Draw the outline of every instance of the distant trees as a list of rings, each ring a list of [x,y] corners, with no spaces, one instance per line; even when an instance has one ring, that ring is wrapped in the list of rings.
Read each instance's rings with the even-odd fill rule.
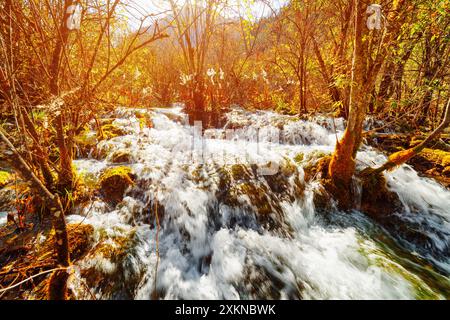
[[[212,0],[202,1],[184,1],[180,4],[173,0],[170,0],[171,9],[173,14],[174,28],[176,39],[181,49],[184,65],[183,72],[185,89],[184,100],[191,115],[192,121],[203,121],[207,110],[206,77],[206,59],[211,43],[212,36],[216,29],[217,25],[217,21],[223,8],[223,1]]]

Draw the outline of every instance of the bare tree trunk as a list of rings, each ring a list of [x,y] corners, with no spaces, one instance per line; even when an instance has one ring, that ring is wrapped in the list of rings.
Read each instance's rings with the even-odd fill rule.
[[[367,30],[365,24],[365,17],[366,7],[369,2],[365,0],[354,0],[355,16],[355,26],[354,49],[352,68],[352,84],[350,87],[350,106],[348,122],[343,138],[337,143],[335,151],[330,161],[328,173],[331,180],[330,189],[338,200],[341,207],[348,208],[352,205],[350,194],[352,178],[355,172],[355,160],[362,138],[363,123],[370,97],[375,87],[376,78],[383,64],[385,56],[393,42],[398,36],[405,17],[403,8],[406,0],[400,0],[394,3],[394,7],[391,11],[387,19],[387,25],[388,31],[380,44],[376,56],[372,59],[367,42],[362,39],[366,37]]]
[[[365,74],[366,65],[365,52],[363,45],[364,21],[365,7],[363,1],[359,0],[355,0],[356,2],[355,8],[356,12],[355,25],[354,55],[352,69],[352,76],[353,80],[349,115],[348,124],[343,137],[337,144],[329,166],[329,175],[334,185],[342,192],[348,192],[350,190],[351,182],[355,169],[355,159],[362,137],[362,130],[367,98],[365,90],[367,89],[364,84],[366,83]],[[346,206],[346,204],[341,205]]]
[[[72,150],[68,149],[65,136],[64,127],[63,110],[60,110],[55,119],[55,124],[57,135],[57,143],[60,154],[60,169],[58,185],[59,185],[59,190],[64,193],[71,190],[74,184],[74,174],[72,168]],[[57,37],[57,40],[55,48],[53,52],[52,61],[50,68],[50,73],[52,77],[50,83],[50,90],[53,96],[57,96],[60,94],[59,89],[59,78],[61,58],[66,46],[70,31],[67,26],[67,21],[70,16],[68,12],[69,7],[74,4],[74,0],[65,0],[63,18],[60,25]]]
[[[327,85],[329,92],[331,98],[334,103],[338,103],[341,102],[341,109],[343,108],[344,104],[341,100],[341,95],[338,89],[335,84],[333,79],[329,72],[327,67],[324,61],[317,42],[313,36],[312,40],[313,44],[313,48],[319,65],[320,71],[324,80]],[[345,110],[341,110],[341,114],[345,114]]]
[[[57,143],[60,155],[60,168],[58,186],[59,191],[63,194],[73,189],[74,184],[74,174],[72,168],[72,150],[69,150],[66,142],[64,126],[63,109],[60,109],[55,119],[55,123],[57,138]],[[70,30],[68,29],[67,22],[70,16],[68,8],[75,3],[73,0],[66,0],[64,4],[64,10],[57,37],[56,45],[53,52],[52,61],[50,68],[50,73],[52,77],[50,83],[50,90],[53,96],[59,96],[59,78],[61,59],[68,40]],[[56,196],[59,206],[52,204],[50,208],[52,216],[52,222],[55,233],[55,238],[59,264],[64,267],[68,267],[70,263],[68,237],[64,213],[59,197]],[[52,275],[49,283],[48,298],[52,300],[62,300],[66,299],[68,274],[66,270],[57,270]]]

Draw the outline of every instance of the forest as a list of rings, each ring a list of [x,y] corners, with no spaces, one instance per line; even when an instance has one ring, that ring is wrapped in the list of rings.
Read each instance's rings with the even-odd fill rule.
[[[271,300],[450,299],[450,2],[441,0],[0,0],[0,300]]]

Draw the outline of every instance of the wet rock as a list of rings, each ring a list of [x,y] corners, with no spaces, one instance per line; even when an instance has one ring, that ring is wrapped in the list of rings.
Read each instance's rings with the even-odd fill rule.
[[[379,218],[389,216],[397,212],[401,212],[403,207],[398,195],[388,189],[386,180],[383,174],[372,174],[362,178],[361,211],[376,220],[379,220]]]
[[[118,136],[123,136],[127,134],[127,132],[121,128],[113,124],[107,124],[102,126],[101,125],[101,129],[97,134],[97,138],[100,140],[108,140]]]
[[[101,236],[100,242],[94,247],[80,264],[81,270],[80,274],[86,284],[90,289],[91,293],[84,292],[85,298],[92,299],[91,295],[95,292],[103,299],[134,299],[138,287],[144,275],[146,265],[141,256],[138,248],[143,245],[143,240],[136,229],[132,229],[122,234],[111,237],[106,237]]]
[[[276,193],[282,200],[287,200],[292,202],[299,198],[303,196],[305,188],[304,182],[300,178],[300,174],[295,164],[288,160],[287,160],[281,164],[277,173],[272,175],[264,175],[263,177],[269,186],[272,192]]]
[[[274,269],[270,270],[262,266],[256,265],[246,265],[244,271],[244,278],[242,282],[237,285],[237,289],[241,292],[249,294],[249,299],[271,299],[278,300],[282,298],[281,293],[283,290],[287,296],[287,299],[302,299],[303,283],[288,283],[283,277],[284,266],[277,266],[279,270]]]
[[[415,168],[414,169],[422,173],[427,176],[432,177],[441,182],[444,186],[449,187],[450,185],[450,152],[445,151],[436,149],[426,148],[407,162],[411,165]]]
[[[232,208],[238,208],[243,215],[245,212],[254,214],[259,224],[270,230],[281,230],[284,226],[285,230],[283,211],[280,205],[282,201],[293,201],[302,195],[303,191],[303,185],[299,178],[297,168],[291,164],[286,163],[280,166],[280,169],[276,175],[258,176],[256,167],[254,168],[239,164],[224,167],[219,170],[219,179],[217,197],[220,203]],[[231,221],[248,221],[243,217],[236,217]]]
[[[110,158],[110,160],[111,162],[116,164],[123,163],[130,163],[132,159],[132,157],[130,153],[128,151],[124,150],[114,151]]]
[[[131,172],[131,168],[124,166],[115,167],[106,169],[100,177],[100,190],[104,196],[107,200],[113,203],[119,203],[123,198],[125,192],[127,188],[134,184],[135,176]]]

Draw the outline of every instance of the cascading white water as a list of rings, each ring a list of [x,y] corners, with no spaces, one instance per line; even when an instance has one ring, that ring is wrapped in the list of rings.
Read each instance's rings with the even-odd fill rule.
[[[128,190],[123,201],[115,207],[97,199],[80,209],[79,214],[67,217],[70,223],[82,222],[94,226],[94,246],[90,253],[75,265],[76,276],[70,278],[69,284],[78,299],[91,299],[90,295],[81,283],[96,273],[101,281],[94,281],[91,290],[96,298],[175,299],[390,299],[443,298],[449,297],[450,253],[450,192],[432,180],[420,177],[407,165],[386,174],[390,189],[397,192],[405,209],[396,218],[428,239],[425,246],[379,225],[357,211],[344,213],[332,209],[326,214],[317,212],[313,200],[314,192],[320,192],[319,184],[313,181],[305,184],[303,167],[313,158],[333,151],[336,139],[342,134],[343,123],[322,119],[302,121],[268,112],[250,113],[238,109],[228,115],[228,123],[224,130],[207,130],[201,140],[201,130],[188,125],[180,108],[151,111],[153,128],[141,128],[133,110],[119,109],[114,123],[129,134],[104,141],[98,146],[109,154],[105,160],[80,159],[73,162],[82,176],[97,179],[105,168],[113,166],[110,155],[113,151],[124,150],[131,155],[130,167],[137,178],[135,185]],[[376,150],[365,146],[358,156],[358,166],[380,164],[387,159]],[[276,174],[267,177],[259,175],[255,167],[275,169]],[[158,237],[154,211],[160,207],[161,226]],[[158,244],[159,260],[156,250]]]

